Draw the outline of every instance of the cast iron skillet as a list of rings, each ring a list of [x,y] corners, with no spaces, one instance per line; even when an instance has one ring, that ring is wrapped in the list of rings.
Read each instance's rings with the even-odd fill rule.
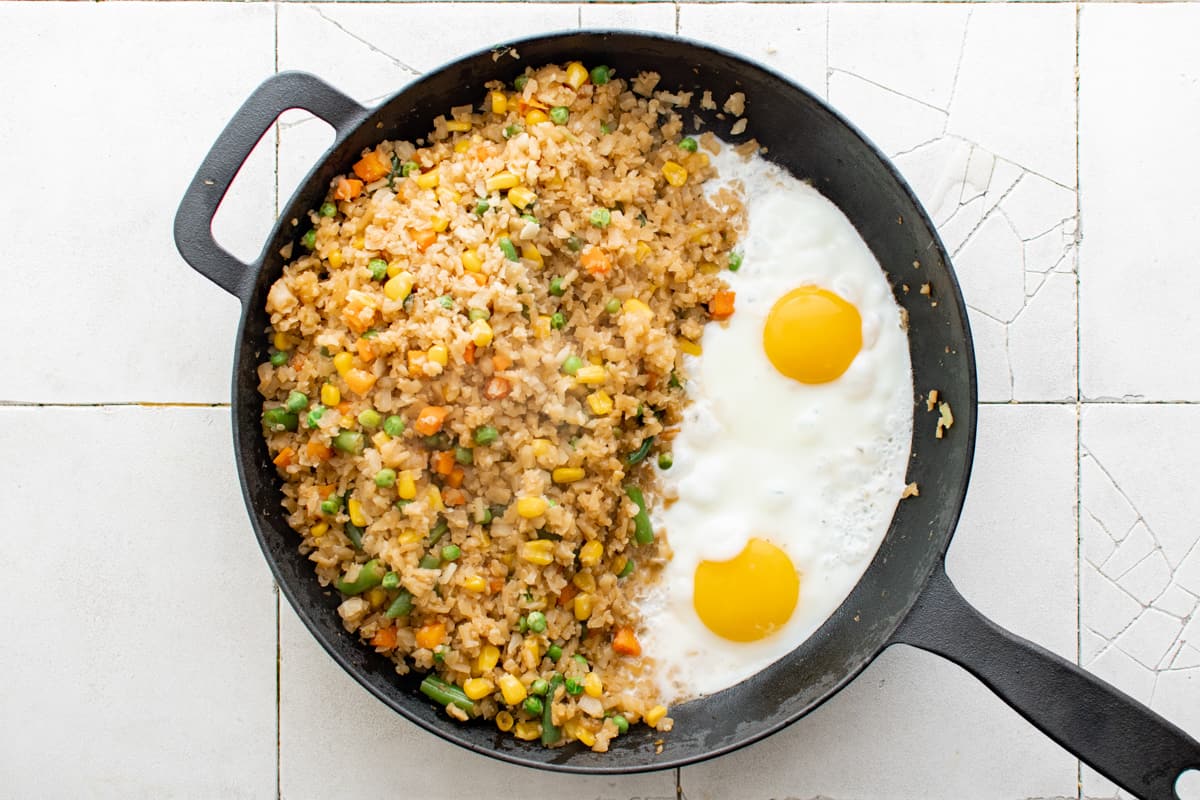
[[[1179,773],[1200,766],[1200,744],[1129,697],[1063,659],[994,625],[965,602],[945,575],[943,560],[968,486],[976,421],[976,387],[971,339],[958,283],[933,227],[906,184],[880,153],[846,121],[801,87],[732,53],[677,38],[626,32],[573,32],[521,40],[508,47],[473,54],[426,75],[374,109],[367,109],[310,75],[284,72],[265,81],[227,124],[187,190],[175,220],[176,246],[194,268],[242,301],[232,387],[234,443],[244,498],[260,544],[282,590],[310,631],[339,664],[374,695],[411,721],[468,749],[514,763],[567,772],[612,774],[675,767],[718,755],[765,737],[803,716],[843,687],[886,647],[902,642],[940,654],[968,669],[1036,726],[1120,786],[1142,797],[1169,800]],[[397,677],[390,663],[345,632],[335,611],[339,598],[319,586],[280,510],[280,485],[261,433],[256,367],[267,355],[265,293],[284,265],[278,250],[307,228],[292,224],[321,202],[330,180],[381,139],[419,139],[450,106],[478,103],[488,79],[512,80],[527,65],[574,60],[615,65],[626,78],[640,70],[658,71],[663,89],[711,89],[717,98],[745,91],[751,124],[748,133],[768,148],[768,157],[813,183],[849,217],[884,268],[909,316],[909,339],[914,377],[914,429],[908,480],[919,483],[921,495],[901,502],[879,551],[853,592],[817,633],[786,658],[734,688],[672,709],[676,728],[666,737],[637,725],[603,756],[577,746],[551,750],[517,741],[489,724],[459,725],[417,691],[419,676]],[[336,128],[335,143],[294,194],[257,261],[245,265],[214,243],[210,221],[244,159],[281,111],[304,108]],[[956,422],[943,439],[934,439],[935,416],[925,411],[924,394],[935,387],[952,406]],[[936,306],[916,291],[902,292],[899,285],[930,283]],[[732,121],[704,114],[713,129],[726,136]]]

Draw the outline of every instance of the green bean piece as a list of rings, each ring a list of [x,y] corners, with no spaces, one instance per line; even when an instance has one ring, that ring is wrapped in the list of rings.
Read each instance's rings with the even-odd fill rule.
[[[455,448],[455,459],[457,463],[464,465],[469,465],[473,464],[473,450],[467,447],[457,446]]]
[[[621,308],[621,302],[616,298],[610,298],[605,305],[606,312],[610,314],[615,314],[619,312]]]
[[[620,714],[616,714],[611,717],[620,734],[624,734],[628,732],[629,724],[626,718]]]
[[[574,376],[583,365],[582,359],[575,355],[569,355],[563,362],[561,366],[561,371],[565,374]]]
[[[529,694],[536,696],[543,696],[548,692],[549,683],[545,679],[539,678],[532,682],[529,688]]]
[[[430,531],[428,536],[430,547],[434,546],[449,530],[449,526],[445,519],[440,519]]]
[[[490,206],[489,202],[485,199],[481,198],[476,201],[474,213],[481,216],[489,210]]]
[[[362,427],[369,429],[377,428],[381,424],[382,418],[380,414],[373,409],[366,409],[357,415],[357,420]]]
[[[486,320],[490,319],[491,313],[487,308],[473,307],[468,310],[468,316],[471,321]]]
[[[414,161],[405,161],[400,168],[400,173],[402,177],[406,177],[415,172],[419,172],[420,168],[419,164]]]
[[[582,238],[576,235],[571,235],[567,240],[566,244],[568,249],[574,252],[582,250],[583,242]]]
[[[317,235],[315,229],[310,229],[301,237],[301,244],[307,249],[312,251],[315,247],[316,237]]]
[[[371,274],[373,280],[379,281],[384,279],[387,274],[388,264],[384,259],[374,258],[369,261],[368,268]]]
[[[382,588],[389,590],[394,590],[400,587],[400,576],[395,572],[389,571],[384,577],[381,583]]]
[[[659,454],[657,461],[658,463],[658,467],[662,470],[669,470],[673,465],[673,458],[672,454],[668,452],[664,452]]]
[[[498,245],[506,258],[510,261],[516,262],[519,261],[519,255],[515,246],[509,237],[505,236],[498,239]]]
[[[561,729],[553,724],[552,707],[555,695],[559,686],[563,684],[563,676],[555,674],[552,678],[548,686],[543,712],[541,742],[545,746],[551,745],[560,741],[562,734]]]
[[[643,545],[648,544],[654,541],[654,533],[647,510],[646,503],[642,492],[638,487],[628,484],[625,488],[625,494],[638,506],[638,511],[635,517],[635,531],[634,538],[637,543]]]
[[[397,415],[391,415],[384,420],[383,425],[384,432],[389,436],[395,438],[403,434],[406,428],[406,424],[403,418]]]
[[[319,422],[326,410],[324,406],[317,404],[311,408],[306,416],[306,426],[310,429],[318,428]]]
[[[528,621],[526,616],[523,615],[519,617],[517,627],[519,633],[523,634],[528,631]]]
[[[728,267],[729,271],[734,272],[738,271],[741,267],[743,262],[743,253],[736,251],[730,253],[728,260]]]
[[[364,448],[365,437],[361,432],[355,431],[340,431],[333,439],[333,444],[335,448],[347,454],[356,455],[360,454]]]
[[[563,296],[565,289],[561,277],[554,277],[549,284],[549,293],[554,296],[559,297]]]
[[[600,228],[606,228],[611,222],[611,212],[605,208],[597,208],[592,211],[589,218],[590,223],[594,226]]]
[[[520,218],[524,221],[540,226],[540,221],[536,217],[529,213],[523,213]]]
[[[551,661],[556,662],[562,657],[562,647],[556,644],[551,644],[547,650],[547,656]]]
[[[395,470],[390,468],[383,468],[378,471],[374,477],[374,481],[377,487],[384,488],[389,488],[395,485],[397,477]]]
[[[471,714],[475,715],[475,705],[458,686],[446,682],[435,675],[431,674],[425,677],[420,686],[421,692],[434,701],[442,705],[454,705]]]
[[[444,546],[441,550],[442,561],[455,561],[461,557],[462,553],[461,548],[452,544]]]
[[[385,567],[379,559],[372,559],[362,565],[355,580],[347,580],[344,576],[335,583],[337,589],[347,595],[356,595],[380,585],[387,571]]]
[[[337,213],[337,206],[332,202],[327,201],[321,205],[319,209],[319,215],[323,217],[334,217]]]
[[[678,146],[680,149],[690,153],[696,152],[698,148],[698,144],[695,138],[688,136],[679,141]]]
[[[436,569],[440,567],[441,562],[437,555],[424,555],[419,562],[419,567],[425,569]]]
[[[611,76],[611,72],[610,68],[604,65],[598,65],[590,70],[590,77],[593,84],[599,86],[604,85],[609,82]]]
[[[626,460],[627,466],[633,466],[644,460],[649,453],[653,445],[654,440],[654,436],[649,436],[644,438],[638,448],[627,456]]]
[[[549,113],[549,117],[552,122],[557,125],[565,125],[569,118],[569,109],[564,106],[555,106],[550,109]]]
[[[565,686],[568,693],[573,696],[577,696],[583,693],[583,684],[578,680],[572,677],[567,677],[565,681]]]
[[[442,646],[438,646],[433,652],[433,660],[439,664],[444,663],[445,657],[445,648]]]
[[[477,427],[474,433],[474,440],[476,444],[485,446],[491,444],[497,440],[499,435],[495,427],[488,425]]]
[[[398,595],[385,612],[385,616],[390,619],[409,616],[413,608],[413,597],[411,593],[406,590],[401,589]]]
[[[515,77],[513,84],[514,88],[518,91],[523,91],[529,80],[529,76],[524,74]]]
[[[565,316],[560,312],[555,312],[551,315],[550,324],[552,329],[559,330],[565,327],[566,321]]]
[[[438,298],[437,301],[440,306],[444,308],[449,309],[453,308],[453,299],[448,295],[443,295]]]
[[[540,611],[533,611],[528,614],[527,619],[528,625],[530,630],[536,633],[541,633],[545,632],[547,625],[547,620],[544,613]]]
[[[633,573],[636,565],[632,558],[627,558],[625,564],[617,575],[618,578],[623,578],[627,577]]]
[[[272,365],[278,367],[282,366],[288,363],[290,357],[287,351],[275,351],[270,356],[269,360]]]
[[[541,698],[536,696],[528,696],[524,702],[523,707],[526,712],[532,716],[537,716],[543,712],[543,702]]]
[[[351,541],[356,550],[362,550],[362,539],[364,530],[348,520],[344,526],[344,533]]]
[[[503,129],[502,133],[505,139],[510,139],[523,131],[522,126],[515,124],[510,124]]]
[[[262,420],[264,427],[273,432],[284,431],[297,431],[299,419],[297,415],[286,408],[280,407],[265,410],[262,416]]]

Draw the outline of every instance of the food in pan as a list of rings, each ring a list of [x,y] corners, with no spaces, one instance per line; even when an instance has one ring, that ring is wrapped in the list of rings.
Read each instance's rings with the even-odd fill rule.
[[[622,81],[608,67],[573,64],[528,70],[510,86],[492,82],[481,106],[454,108],[423,142],[382,142],[331,183],[325,202],[306,219],[284,272],[268,293],[273,351],[259,369],[265,436],[284,485],[284,505],[321,582],[340,592],[343,624],[406,671],[426,673],[421,689],[457,719],[484,718],[520,738],[555,745],[575,740],[601,752],[633,723],[669,730],[668,703],[707,690],[670,683],[671,664],[684,656],[645,613],[695,552],[692,579],[715,588],[745,585],[720,551],[697,550],[675,529],[720,450],[703,440],[709,399],[729,400],[711,373],[723,363],[730,383],[747,382],[747,365],[784,371],[743,412],[757,433],[775,412],[795,447],[804,435],[801,405],[811,395],[831,420],[853,423],[832,446],[819,420],[807,427],[824,478],[816,499],[853,500],[853,508],[824,508],[850,526],[863,506],[878,503],[889,519],[903,479],[886,499],[869,493],[879,477],[860,448],[883,447],[874,413],[890,399],[892,370],[881,389],[870,372],[902,332],[884,282],[846,278],[831,258],[822,271],[776,274],[835,254],[825,236],[859,239],[843,218],[818,236],[793,227],[785,241],[812,249],[791,254],[762,240],[742,198],[764,180],[784,180],[726,149],[717,158],[739,182],[722,188],[712,157],[683,126],[690,95],[657,92],[653,74]],[[809,626],[822,583],[821,569],[857,577],[879,538],[862,529],[849,568],[786,539],[778,529],[737,530],[755,571],[762,551],[798,602],[786,614],[776,609],[750,623],[764,643]],[[823,303],[842,310],[841,366],[798,354],[795,346],[823,325],[811,313]],[[789,440],[783,435],[764,460],[746,465],[771,486]],[[736,487],[701,486],[730,515],[742,505]],[[815,213],[789,188],[770,213]],[[741,601],[731,596],[711,616],[698,602],[695,612],[731,641],[718,618]],[[752,356],[731,356],[764,323]],[[893,435],[904,458],[908,440],[903,413]],[[848,343],[854,314],[862,321],[857,352]]]

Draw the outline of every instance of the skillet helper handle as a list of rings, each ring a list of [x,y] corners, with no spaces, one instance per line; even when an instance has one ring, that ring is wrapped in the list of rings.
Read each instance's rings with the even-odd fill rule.
[[[1200,767],[1200,742],[1135,700],[1068,661],[1035,644],[1006,631],[979,613],[961,596],[940,565],[893,639],[938,654],[967,669],[1014,709],[1065,748],[1124,789],[1145,800],[1177,800],[1174,785],[1181,772]]]
[[[240,107],[217,138],[185,192],[174,221],[174,236],[179,253],[194,269],[245,303],[249,298],[257,271],[256,265],[242,263],[218,244],[212,235],[212,220],[231,184],[252,150],[277,118],[286,110],[298,108],[308,111],[332,125],[339,140],[362,120],[368,112],[352,99],[310,74],[299,72],[283,72],[264,81]]]

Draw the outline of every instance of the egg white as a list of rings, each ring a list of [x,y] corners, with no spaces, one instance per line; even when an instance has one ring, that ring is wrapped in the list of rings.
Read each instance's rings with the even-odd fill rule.
[[[638,602],[644,618],[643,651],[653,660],[655,679],[664,702],[675,703],[733,686],[782,657],[808,638],[837,608],[857,583],[884,537],[903,488],[911,437],[912,379],[908,346],[898,307],[880,265],[844,214],[818,191],[757,155],[745,160],[726,146],[714,160],[720,177],[705,186],[711,196],[720,186],[740,183],[749,216],[740,271],[723,274],[736,294],[736,311],[727,323],[706,325],[700,357],[685,356],[690,404],[672,445],[674,466],[659,475],[668,502],[650,511],[656,530],[665,532],[674,554],[659,579]],[[724,561],[738,554],[751,536],[766,539],[786,551],[801,576],[798,606],[786,625],[763,640],[746,643],[728,641],[707,630],[693,608],[693,575],[701,560]],[[782,294],[809,283],[834,291],[860,310],[863,336],[862,349],[842,377],[826,384],[805,385],[779,374],[763,351],[762,331],[768,313]]]

